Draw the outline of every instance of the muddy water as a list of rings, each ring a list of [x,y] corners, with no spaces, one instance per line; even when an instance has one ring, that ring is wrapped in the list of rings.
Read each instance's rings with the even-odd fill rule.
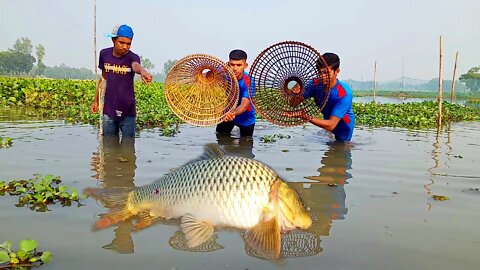
[[[186,251],[176,222],[161,222],[138,232],[132,232],[132,223],[126,222],[100,232],[91,232],[91,226],[107,209],[90,198],[83,200],[83,208],[52,206],[50,212],[39,213],[14,206],[17,198],[8,196],[0,197],[0,242],[10,240],[16,243],[25,238],[37,239],[40,244],[39,249],[53,252],[54,260],[42,268],[49,269],[478,269],[480,265],[480,181],[480,123],[458,123],[445,128],[437,135],[437,131],[409,131],[401,129],[356,129],[351,145],[334,144],[328,134],[310,125],[304,127],[280,128],[263,122],[257,125],[253,142],[215,137],[214,128],[197,128],[185,125],[178,136],[171,138],[161,137],[156,130],[141,131],[134,142],[99,141],[95,128],[85,125],[66,125],[58,121],[34,121],[14,120],[4,112],[0,115],[0,136],[14,138],[13,148],[0,149],[0,180],[31,178],[35,173],[59,175],[64,183],[82,190],[87,187],[139,186],[149,183],[201,153],[204,144],[217,141],[229,154],[252,157],[270,165],[298,191],[315,218],[312,228],[306,231],[296,231],[283,237],[282,261],[276,263],[261,258],[257,252],[246,247],[239,231],[231,230],[219,230],[212,242],[195,251]],[[291,135],[272,143],[262,143],[260,137],[275,134]],[[430,197],[434,194],[448,196],[450,200],[437,202]]]

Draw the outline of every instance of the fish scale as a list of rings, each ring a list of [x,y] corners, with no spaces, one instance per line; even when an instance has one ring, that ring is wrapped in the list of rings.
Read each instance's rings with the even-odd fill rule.
[[[264,207],[268,205],[270,189],[273,183],[279,179],[273,170],[258,161],[241,157],[224,156],[219,158],[203,160],[187,164],[149,185],[136,189],[131,196],[129,208],[142,209],[156,208],[161,209],[168,209],[166,218],[179,218],[188,210],[200,220],[208,220],[218,225],[231,226],[246,228],[253,226],[257,223]]]

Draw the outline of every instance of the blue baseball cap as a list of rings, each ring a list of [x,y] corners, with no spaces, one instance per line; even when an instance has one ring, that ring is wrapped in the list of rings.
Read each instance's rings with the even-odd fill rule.
[[[113,38],[118,37],[124,37],[128,38],[133,39],[133,35],[134,35],[133,31],[131,27],[125,24],[121,25],[119,25],[121,24],[117,25],[113,28],[112,33],[107,34],[104,36]]]

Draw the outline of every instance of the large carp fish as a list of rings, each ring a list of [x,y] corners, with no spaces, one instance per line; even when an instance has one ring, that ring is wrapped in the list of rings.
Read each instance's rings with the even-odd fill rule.
[[[95,223],[94,229],[102,229],[133,217],[137,218],[137,224],[149,224],[151,218],[180,219],[180,226],[189,247],[197,247],[212,237],[215,227],[225,227],[245,230],[244,238],[247,244],[270,258],[278,258],[280,254],[282,233],[296,229],[306,229],[311,226],[312,220],[297,193],[290,187],[271,168],[259,161],[247,158],[225,155],[222,149],[216,144],[206,144],[203,155],[170,172],[153,183],[133,189],[87,189],[85,193],[103,201],[110,210]]]

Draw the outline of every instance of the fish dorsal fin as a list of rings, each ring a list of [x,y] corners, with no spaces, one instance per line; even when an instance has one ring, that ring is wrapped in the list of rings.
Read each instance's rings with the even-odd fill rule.
[[[198,157],[187,162],[185,165],[189,164],[203,160],[222,158],[225,154],[224,150],[217,144],[215,143],[209,143],[204,146],[204,150],[203,154]]]
[[[186,214],[181,218],[181,222],[180,226],[182,230],[185,235],[185,238],[187,242],[187,247],[192,248],[198,246],[207,241],[213,234],[214,230],[213,225],[209,223],[204,221],[200,221],[190,214]]]
[[[210,159],[214,159],[223,157],[225,154],[224,150],[217,144],[213,143],[209,143],[204,146],[204,150],[203,154],[198,158],[204,160]]]
[[[246,243],[252,248],[266,258],[271,259],[277,259],[280,257],[281,243],[281,236],[280,227],[276,218],[274,217],[268,220],[262,220],[250,230],[246,232],[245,237]]]

